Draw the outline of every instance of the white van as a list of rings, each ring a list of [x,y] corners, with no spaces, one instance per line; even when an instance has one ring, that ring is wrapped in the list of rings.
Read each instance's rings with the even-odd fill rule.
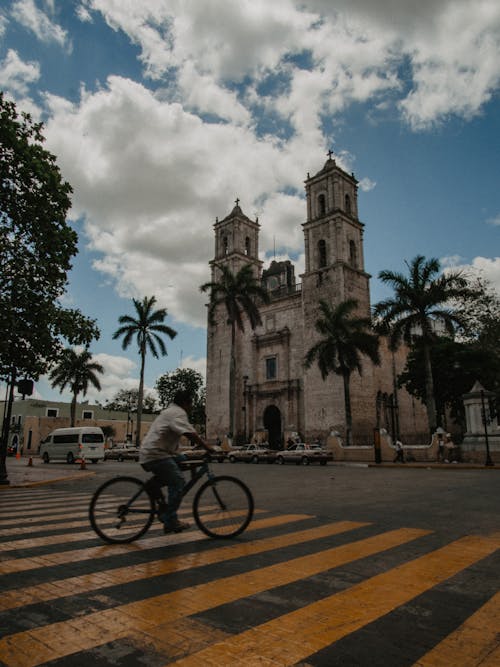
[[[46,439],[41,442],[40,446],[39,453],[44,463],[48,463],[55,460],[62,460],[70,464],[82,458],[95,464],[100,460],[104,460],[104,435],[102,429],[98,427],[74,427],[56,429],[49,434]]]

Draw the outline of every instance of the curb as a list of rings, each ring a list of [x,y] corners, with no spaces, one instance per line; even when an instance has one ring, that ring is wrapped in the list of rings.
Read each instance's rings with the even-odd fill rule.
[[[454,465],[430,462],[428,463],[423,462],[419,464],[402,464],[380,463],[381,464],[373,463],[367,463],[367,466],[373,468],[384,468],[388,469],[392,468],[403,469],[422,469],[426,470],[433,469],[450,471],[451,470],[500,470],[500,465],[487,466],[483,464],[458,464]]]
[[[22,488],[29,488],[53,483],[70,481],[85,478],[92,477],[96,474],[93,472],[89,472],[87,473],[62,477],[56,477],[48,479],[38,480],[26,480],[12,481],[8,484],[0,485],[0,493],[3,489]]]

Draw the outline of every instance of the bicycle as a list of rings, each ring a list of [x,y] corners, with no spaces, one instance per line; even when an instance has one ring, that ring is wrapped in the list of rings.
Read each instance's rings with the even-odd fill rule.
[[[120,476],[107,481],[96,490],[90,502],[89,515],[91,526],[100,538],[109,543],[129,543],[144,535],[167,504],[160,484],[154,476],[145,482],[137,478],[129,476]],[[183,489],[182,498],[186,495],[203,476],[207,477],[194,496],[192,508],[194,520],[199,529],[209,537],[226,539],[239,535],[246,529],[252,519],[254,507],[253,497],[248,487],[240,480],[231,476],[214,474],[209,466],[210,456],[194,461],[183,461],[178,464],[182,470],[190,470],[191,476]]]

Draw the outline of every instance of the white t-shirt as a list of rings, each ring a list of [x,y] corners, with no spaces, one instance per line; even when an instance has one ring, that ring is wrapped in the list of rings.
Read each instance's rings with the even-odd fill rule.
[[[172,403],[158,415],[144,439],[140,448],[140,463],[145,463],[175,455],[178,451],[181,434],[195,432],[195,428],[190,423],[186,411],[178,405]]]

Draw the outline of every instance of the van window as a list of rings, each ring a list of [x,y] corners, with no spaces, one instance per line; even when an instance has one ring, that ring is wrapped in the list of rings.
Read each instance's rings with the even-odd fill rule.
[[[75,434],[59,435],[55,435],[53,436],[53,440],[54,444],[59,443],[78,443],[78,435],[76,432]]]
[[[98,433],[85,433],[83,434],[82,435],[82,443],[102,443],[104,440],[103,435]]]

